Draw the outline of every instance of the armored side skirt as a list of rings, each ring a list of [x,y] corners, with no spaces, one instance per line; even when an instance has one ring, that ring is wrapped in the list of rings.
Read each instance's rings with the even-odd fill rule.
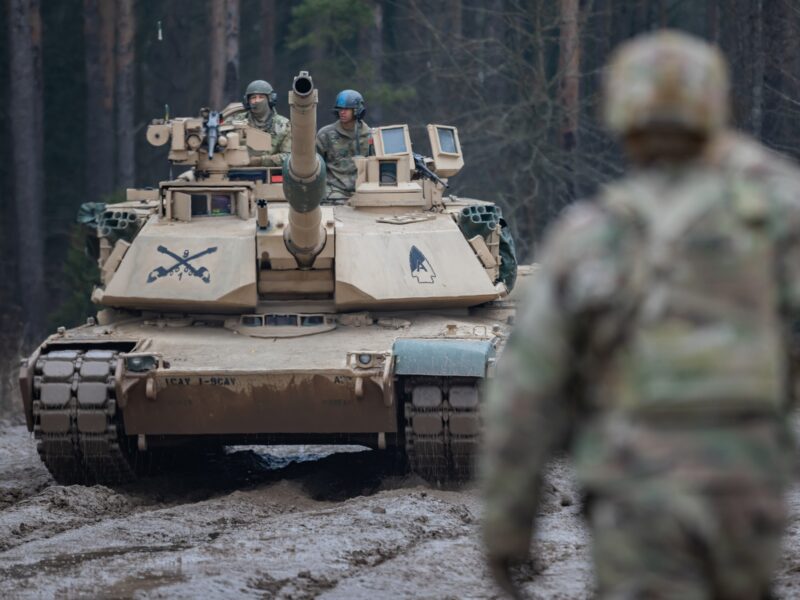
[[[329,374],[285,373],[252,374],[180,372],[157,373],[121,384],[125,392],[119,396],[127,435],[193,435],[284,434],[391,433],[397,431],[397,410],[390,382],[385,383],[379,378]]]

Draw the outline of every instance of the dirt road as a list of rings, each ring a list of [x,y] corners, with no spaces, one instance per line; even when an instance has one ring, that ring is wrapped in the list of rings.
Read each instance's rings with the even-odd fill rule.
[[[330,455],[330,447],[234,449],[194,470],[171,471],[157,477],[113,490],[105,487],[57,486],[39,462],[33,442],[23,427],[0,424],[0,596],[15,598],[83,597],[126,598],[376,598],[499,598],[485,573],[478,536],[481,503],[475,488],[447,491],[433,489],[414,477],[396,477],[387,473],[374,454],[349,447],[349,452]],[[588,536],[579,516],[579,508],[570,470],[563,461],[555,461],[550,473],[537,544],[540,574],[527,573],[526,589],[532,598],[587,598],[591,592],[591,571],[588,559]],[[778,585],[780,598],[796,597],[800,585],[800,489],[792,495],[793,515]]]

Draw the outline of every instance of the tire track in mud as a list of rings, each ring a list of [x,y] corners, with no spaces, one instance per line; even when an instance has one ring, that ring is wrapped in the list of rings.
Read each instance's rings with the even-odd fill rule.
[[[355,596],[341,591],[342,584],[367,578],[370,573],[396,560],[403,561],[405,557],[427,544],[444,542],[473,536],[474,516],[465,505],[438,499],[427,491],[414,488],[379,492],[376,496],[355,498],[325,510],[302,514],[302,518],[317,519],[321,524],[322,530],[316,532],[318,545],[322,551],[332,553],[328,561],[319,561],[309,569],[291,569],[285,574],[274,571],[246,581],[249,589],[267,592],[271,598],[314,598],[329,595],[341,597],[364,597],[364,590]],[[351,534],[342,542],[345,547],[331,548],[328,541],[338,535],[337,520],[348,521],[352,529],[363,532],[361,536]],[[370,521],[370,531],[366,529],[364,521]],[[349,526],[344,522],[342,528]]]
[[[375,452],[326,456],[330,449],[312,447],[291,451],[241,449],[200,464],[116,488],[55,485],[38,462],[35,449],[24,428],[0,431],[0,492],[9,502],[0,506],[0,597],[226,598],[231,597],[295,599],[316,598],[499,598],[486,573],[479,535],[481,496],[476,488],[441,490],[428,487],[417,478],[394,475]],[[536,565],[521,575],[529,597],[575,599],[591,596],[591,571],[588,533],[580,518],[579,500],[567,462],[558,458],[549,469],[537,530]],[[776,598],[796,598],[800,582],[800,486],[795,486],[790,497],[791,512],[783,559],[776,583]]]
[[[353,591],[347,590],[351,582],[360,580],[395,560],[406,561],[409,556],[429,544],[440,546],[444,543],[473,536],[475,519],[465,504],[452,504],[433,498],[433,503],[439,503],[440,507],[434,507],[431,500],[424,500],[430,496],[427,491],[414,491],[411,496],[417,495],[421,500],[420,505],[424,505],[424,510],[436,515],[441,512],[435,508],[441,508],[445,516],[452,519],[454,523],[444,523],[444,527],[425,528],[432,520],[427,514],[420,514],[414,518],[409,528],[410,539],[388,546],[379,543],[375,548],[357,549],[346,553],[345,560],[352,566],[337,577],[325,580],[325,588],[320,588],[316,579],[307,571],[298,573],[297,582],[302,582],[299,591],[310,594],[306,596],[294,594],[290,586],[288,594],[283,594],[284,590],[280,589],[275,597],[304,598],[324,597],[326,592],[344,597],[353,597]],[[386,515],[388,511],[379,504],[371,509],[374,514]],[[310,585],[302,585],[303,580],[310,580]],[[365,593],[360,585],[360,593]]]
[[[0,439],[0,503],[0,539],[0,553],[30,542],[53,537],[61,533],[135,513],[145,519],[150,512],[171,506],[186,508],[190,504],[224,496],[232,490],[250,487],[262,482],[302,476],[310,467],[301,463],[316,457],[260,456],[251,451],[239,451],[195,464],[174,464],[166,466],[162,474],[112,489],[104,486],[56,485],[38,458],[32,437],[21,427],[0,431],[8,440]]]
[[[163,553],[167,561],[178,562],[181,555],[200,553],[202,562],[210,555],[235,564],[242,563],[223,549],[228,546],[244,543],[244,555],[254,556],[252,534],[248,531],[257,521],[256,542],[279,542],[280,548],[261,564],[274,565],[281,562],[280,556],[315,552],[307,537],[316,537],[318,550],[336,553],[339,559],[332,570],[323,560],[309,569],[295,568],[314,561],[308,559],[285,561],[281,568],[286,575],[268,575],[245,586],[261,590],[267,582],[269,589],[282,589],[287,581],[292,583],[278,597],[310,597],[335,586],[343,578],[351,577],[364,567],[370,568],[369,562],[361,559],[366,556],[381,556],[372,566],[399,556],[425,540],[454,536],[441,534],[441,524],[429,523],[427,517],[418,516],[404,528],[399,539],[387,541],[385,534],[368,536],[366,540],[349,539],[346,550],[336,550],[332,545],[367,514],[382,514],[361,508],[364,498],[355,499],[350,506],[332,505],[320,511],[318,502],[309,503],[294,485],[280,483],[263,490],[235,493],[230,496],[196,504],[192,510],[201,514],[193,520],[179,507],[151,511],[147,514],[106,521],[67,532],[57,539],[29,543],[17,553],[7,552],[0,555],[0,564],[10,561],[13,565],[0,567],[0,579],[19,581],[23,585],[10,590],[17,594],[29,582],[42,577],[62,581],[68,588],[91,594],[107,588],[80,588],[80,582],[93,580],[98,570],[113,573],[121,558],[136,554],[135,562],[158,563],[157,553]],[[261,494],[267,494],[272,505],[276,495],[281,503],[288,500],[306,505],[288,513],[285,506],[261,506],[260,515],[257,509],[264,501]],[[398,512],[409,513],[408,503],[416,506],[411,513],[428,504],[419,498],[403,499]],[[92,543],[100,546],[75,553],[53,554],[54,548],[73,548]],[[280,532],[289,529],[304,547],[296,549]],[[159,535],[169,529],[169,521],[178,518],[184,528]],[[104,545],[110,538],[109,529],[116,531],[115,547]],[[142,574],[129,569],[119,575],[136,578]],[[129,520],[134,517],[138,520],[144,516],[148,523],[137,525]],[[325,531],[331,521],[334,525],[333,531]],[[112,577],[107,583],[113,586],[117,584]],[[217,513],[224,508],[226,512],[222,517]],[[444,523],[451,529],[452,519]],[[467,529],[457,535],[469,535]]]
[[[42,527],[17,531],[15,540],[0,552],[0,594],[16,597],[69,596],[153,597],[243,597],[294,598],[329,597],[365,598],[388,592],[397,597],[416,597],[428,589],[430,597],[491,597],[495,594],[484,572],[477,527],[480,504],[475,489],[447,491],[427,488],[418,478],[393,476],[377,453],[339,454],[312,462],[290,463],[286,456],[259,455],[243,450],[191,471],[169,474],[114,489],[51,485],[37,493],[29,488],[27,498],[0,512],[0,533],[38,517]],[[553,487],[545,504],[560,511],[562,492]],[[318,451],[310,447],[301,458],[306,459]]]
[[[16,591],[26,588],[24,580],[44,575],[63,577],[66,571],[79,570],[84,563],[106,562],[121,555],[166,553],[179,555],[183,551],[211,544],[231,533],[236,534],[254,520],[269,522],[274,517],[281,519],[286,514],[330,505],[326,498],[345,498],[364,491],[372,493],[382,478],[374,478],[377,471],[373,464],[372,481],[353,487],[354,474],[340,477],[337,485],[331,485],[331,472],[341,471],[342,457],[320,460],[324,465],[291,465],[273,472],[263,469],[263,459],[246,452],[241,452],[222,460],[225,474],[211,489],[206,486],[210,475],[214,480],[215,468],[200,474],[192,473],[174,478],[155,478],[113,490],[100,486],[93,487],[52,485],[37,493],[27,489],[24,500],[12,504],[0,513],[0,581],[22,580]],[[94,542],[112,539],[118,544],[129,544],[122,548]],[[253,481],[275,481],[267,485],[265,498],[263,486],[253,488]],[[69,551],[86,545],[88,539],[93,549],[76,552]],[[176,530],[174,523],[189,525],[190,532]],[[287,464],[286,460],[279,458],[271,463]],[[247,501],[241,510],[236,509],[243,499]]]

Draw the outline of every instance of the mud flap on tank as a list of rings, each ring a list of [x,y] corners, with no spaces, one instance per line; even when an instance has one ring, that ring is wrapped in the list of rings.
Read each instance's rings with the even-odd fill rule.
[[[402,378],[405,443],[405,450],[410,469],[432,483],[465,482],[474,476],[474,463],[481,432],[480,401],[479,391],[481,380],[486,376],[487,366],[495,354],[495,346],[489,340],[445,339],[399,339],[394,343],[395,374]]]
[[[403,338],[395,341],[393,348],[395,359],[395,374],[402,376],[414,375],[425,376],[466,377],[484,378],[486,374],[487,365],[496,352],[493,344],[487,340],[453,339],[411,339]]]

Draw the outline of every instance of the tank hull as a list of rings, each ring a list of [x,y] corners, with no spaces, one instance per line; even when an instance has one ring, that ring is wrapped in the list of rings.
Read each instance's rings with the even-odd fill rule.
[[[434,312],[339,313],[334,330],[290,337],[258,337],[247,335],[220,316],[138,318],[105,325],[88,325],[53,335],[33,354],[21,372],[22,394],[29,429],[35,432],[46,464],[59,481],[116,483],[136,476],[133,466],[150,450],[191,441],[202,441],[205,446],[244,443],[357,443],[383,449],[395,447],[413,456],[413,437],[419,448],[458,441],[471,457],[479,431],[478,419],[467,404],[454,416],[447,398],[453,385],[463,397],[463,390],[478,389],[508,328],[502,324],[513,311],[500,305],[481,309],[453,309]],[[429,397],[431,388],[439,388],[437,403],[416,402],[418,388]],[[138,357],[154,358],[150,369],[135,368],[130,361]],[[360,364],[358,356],[369,358],[371,364]],[[426,450],[432,457],[447,453]],[[450,433],[448,422],[459,423]],[[418,464],[416,470],[424,472],[426,464]],[[447,465],[434,467],[445,473]]]

